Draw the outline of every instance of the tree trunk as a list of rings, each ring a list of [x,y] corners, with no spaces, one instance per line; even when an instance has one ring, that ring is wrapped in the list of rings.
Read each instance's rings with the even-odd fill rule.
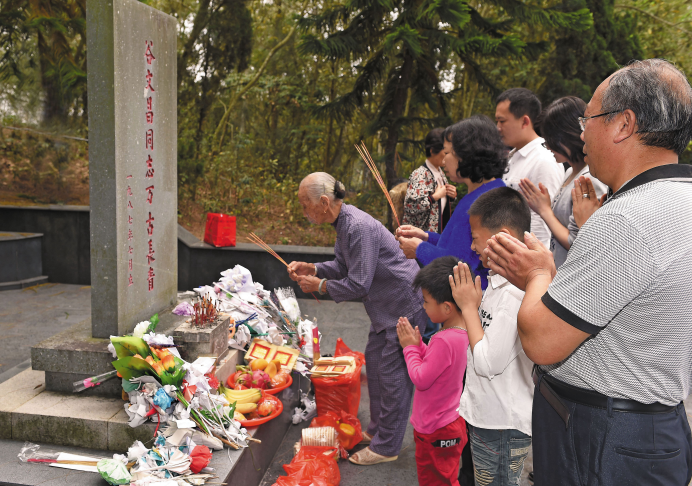
[[[406,105],[407,95],[414,61],[409,51],[404,51],[404,61],[401,69],[398,83],[393,97],[392,110],[389,117],[391,121],[387,129],[387,136],[384,148],[385,156],[385,173],[388,190],[393,186],[393,182],[397,177],[395,162],[396,149],[398,144],[399,133],[402,123],[402,118]],[[387,221],[390,228],[392,227],[392,215],[391,208],[389,208]]]
[[[202,31],[207,26],[209,19],[209,12],[210,0],[200,0],[199,5],[192,29],[189,36],[184,45],[183,50],[178,59],[177,66],[177,74],[178,92],[186,73],[188,63],[194,52],[194,45]]]

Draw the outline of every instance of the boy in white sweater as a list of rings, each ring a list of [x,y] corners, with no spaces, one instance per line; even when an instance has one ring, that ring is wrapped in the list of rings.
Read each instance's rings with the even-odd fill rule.
[[[476,483],[486,486],[501,486],[519,483],[524,461],[531,445],[531,423],[533,388],[531,376],[532,364],[523,351],[517,330],[517,316],[524,294],[501,276],[490,271],[487,290],[483,294],[479,277],[474,281],[467,265],[460,262],[450,279],[454,298],[466,319],[469,344],[467,359],[466,385],[460,400],[459,412],[469,425],[469,433]],[[506,232],[523,242],[524,231],[530,231],[531,217],[530,208],[521,194],[507,186],[490,190],[478,198],[471,206],[468,212],[473,241],[472,248],[481,258],[483,265],[488,266],[482,254],[489,239],[498,232]]]

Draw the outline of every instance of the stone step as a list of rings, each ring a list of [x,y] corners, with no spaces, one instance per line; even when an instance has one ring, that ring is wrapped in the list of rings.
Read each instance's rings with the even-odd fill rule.
[[[50,448],[72,447],[101,450],[100,455],[109,456],[115,452],[124,453],[136,439],[149,444],[154,434],[155,424],[149,423],[133,429],[127,423],[128,417],[123,408],[123,400],[119,399],[53,392],[45,390],[44,375],[42,371],[27,370],[0,384],[0,439],[51,444]],[[279,394],[284,406],[284,412],[277,418],[259,427],[249,429],[249,434],[263,442],[251,444],[252,451],[244,448],[238,451],[226,450],[215,452],[212,464],[221,480],[228,485],[258,485],[290,426],[293,408],[298,405],[300,380],[296,379],[292,387]],[[44,466],[30,465],[19,463],[15,459],[0,457],[1,484],[31,485],[41,483],[47,472]],[[79,480],[74,480],[69,484],[102,484],[100,477],[91,473],[78,473]],[[307,380],[301,377],[303,388],[307,385]],[[63,474],[65,470],[56,470],[55,474]]]

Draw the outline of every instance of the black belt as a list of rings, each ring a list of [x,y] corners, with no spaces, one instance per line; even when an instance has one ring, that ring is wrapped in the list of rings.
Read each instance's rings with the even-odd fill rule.
[[[561,399],[588,406],[604,409],[608,409],[608,401],[612,400],[611,406],[613,411],[636,413],[667,413],[672,411],[677,407],[658,403],[646,404],[633,400],[627,399],[611,398],[598,392],[579,388],[562,382],[542,373],[540,375],[534,368],[533,377],[534,384],[540,383],[540,392],[561,417],[567,426],[569,419],[569,411]]]

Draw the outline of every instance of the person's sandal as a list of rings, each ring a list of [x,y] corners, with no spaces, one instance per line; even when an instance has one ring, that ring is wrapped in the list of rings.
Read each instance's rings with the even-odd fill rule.
[[[349,457],[349,461],[355,464],[365,466],[375,465],[377,464],[394,461],[398,459],[398,456],[385,456],[378,454],[373,451],[368,447],[365,448]]]
[[[371,443],[373,436],[369,434],[366,432],[362,432],[363,439],[358,443],[360,444],[364,444],[366,445]]]

